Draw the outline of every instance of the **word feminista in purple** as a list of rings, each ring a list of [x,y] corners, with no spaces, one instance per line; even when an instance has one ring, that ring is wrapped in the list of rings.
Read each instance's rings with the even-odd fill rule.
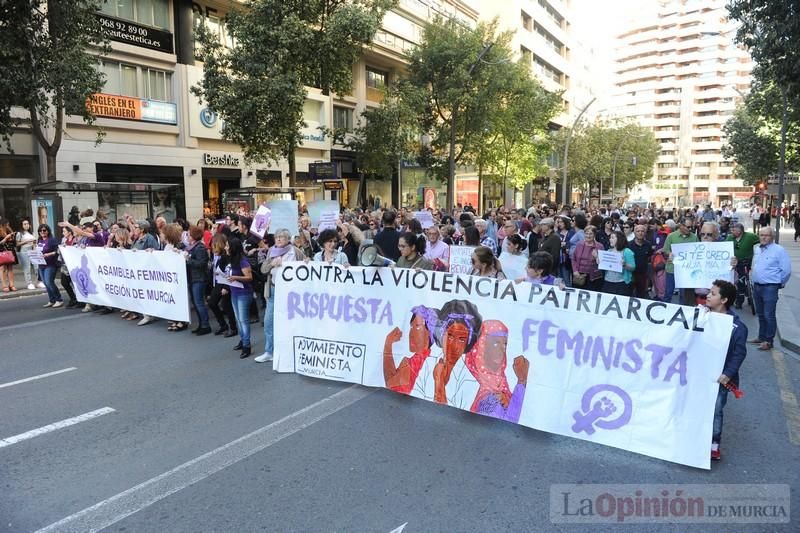
[[[75,287],[84,298],[91,294],[97,294],[97,288],[91,277],[91,272],[88,266],[88,260],[85,254],[81,256],[81,266],[70,271],[70,276]]]

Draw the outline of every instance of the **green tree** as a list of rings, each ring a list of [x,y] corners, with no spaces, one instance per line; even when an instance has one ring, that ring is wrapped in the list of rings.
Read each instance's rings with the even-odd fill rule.
[[[497,66],[502,75],[490,81],[488,89],[481,96],[490,100],[480,106],[483,130],[479,130],[476,153],[470,155],[482,174],[484,170],[499,177],[506,184],[515,189],[521,189],[533,180],[547,172],[546,158],[552,146],[547,131],[550,120],[561,110],[561,94],[546,91],[538,81],[531,77],[529,69],[521,63],[508,63]]]
[[[511,36],[507,33],[498,34],[496,21],[481,23],[471,28],[454,19],[436,19],[425,27],[420,45],[409,54],[408,75],[400,90],[401,96],[414,103],[422,131],[430,135],[431,141],[420,155],[419,162],[448,184],[448,204],[453,198],[453,183],[447,177],[449,173],[448,163],[451,140],[455,148],[453,158],[456,164],[474,162],[489,125],[489,113],[492,107],[501,101],[501,95],[496,92],[503,84],[503,77],[508,75],[511,56],[509,45]]]
[[[737,165],[734,170],[734,174],[748,184],[753,185],[775,171],[778,158],[778,149],[775,138],[767,133],[766,122],[760,117],[753,117],[744,106],[739,106],[732,118],[728,120],[723,129],[727,141],[722,151],[724,157],[734,160]]]
[[[11,136],[17,131],[28,126],[45,154],[47,180],[56,180],[56,158],[62,142],[65,115],[78,115],[88,124],[94,123],[94,117],[86,103],[91,94],[101,92],[105,79],[98,69],[98,56],[109,51],[107,38],[95,14],[100,8],[99,0],[10,0],[0,4],[0,135],[11,152]],[[14,112],[14,107],[26,110],[27,116]]]
[[[615,173],[617,189],[623,184],[627,190],[651,178],[653,174],[653,167],[661,147],[649,129],[633,124],[611,126],[602,121],[582,126],[574,131],[570,142],[569,165],[569,174],[574,188],[590,188],[599,187],[602,181],[604,193],[612,188],[612,179]],[[558,150],[563,151],[567,131],[558,131],[555,143]]]
[[[207,102],[225,122],[222,132],[224,138],[241,146],[248,162],[276,162],[284,158],[288,160],[291,186],[296,184],[295,150],[303,142],[301,130],[305,127],[303,108],[307,94],[306,85],[316,86],[325,94],[349,94],[352,90],[352,68],[364,46],[370,44],[387,10],[395,4],[394,0],[248,0],[243,10],[230,13],[226,21],[227,32],[236,44],[232,49],[224,47],[215,35],[202,25],[197,31],[201,46],[201,58],[204,63],[204,77],[198,86],[192,88],[193,93]]]

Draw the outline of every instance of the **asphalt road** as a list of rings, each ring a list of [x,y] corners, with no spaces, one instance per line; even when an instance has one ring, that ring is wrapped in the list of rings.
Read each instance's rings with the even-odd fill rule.
[[[435,532],[440,531],[709,531],[798,531],[798,518],[787,524],[669,525],[556,524],[550,521],[550,486],[557,483],[788,484],[793,488],[790,508],[800,515],[800,416],[796,396],[800,390],[800,360],[779,350],[763,353],[751,348],[742,370],[743,401],[728,400],[722,461],[704,471],[481,417],[385,391],[273,373],[270,365],[239,359],[229,339],[167,332],[164,321],[140,328],[117,317],[41,308],[45,296],[0,301],[0,531],[28,532],[51,526],[47,531],[237,531]],[[75,423],[34,437],[29,432],[67,419]],[[63,370],[51,376],[15,384],[8,383]],[[20,435],[31,437],[14,443],[1,440]],[[254,347],[262,346],[262,333],[255,331]],[[743,315],[752,332],[753,317]]]

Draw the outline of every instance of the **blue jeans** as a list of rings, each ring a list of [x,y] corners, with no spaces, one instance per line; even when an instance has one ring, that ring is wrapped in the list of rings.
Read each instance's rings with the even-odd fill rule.
[[[666,272],[666,279],[664,297],[663,301],[667,303],[671,303],[675,287],[675,280],[674,273]]]
[[[55,277],[59,267],[47,265],[39,265],[39,275],[42,281],[45,285],[50,303],[54,303],[63,301],[60,292],[55,283]]]
[[[267,303],[264,318],[265,352],[274,353],[274,288],[270,286],[269,298],[267,299]]]
[[[243,347],[249,347],[251,343],[250,340],[250,328],[249,309],[253,298],[252,293],[249,291],[244,294],[237,294],[231,293],[231,302],[236,320],[241,343]]]
[[[667,272],[666,275],[665,292],[663,301],[667,303],[671,303],[675,289],[675,278],[674,273]],[[693,307],[696,305],[694,297],[694,289],[679,289],[679,304]]]
[[[722,431],[723,417],[723,410],[727,402],[727,398],[728,390],[720,384],[716,401],[713,421],[712,438],[712,442],[716,443],[720,443]]]
[[[204,300],[206,283],[203,281],[191,283],[191,290],[192,298],[200,323],[200,327],[209,327],[209,320],[208,311]]]
[[[753,296],[759,323],[759,328],[758,339],[771,343],[773,343],[777,328],[776,313],[776,306],[778,298],[778,293],[780,286],[776,284],[763,285],[759,284],[753,284]]]

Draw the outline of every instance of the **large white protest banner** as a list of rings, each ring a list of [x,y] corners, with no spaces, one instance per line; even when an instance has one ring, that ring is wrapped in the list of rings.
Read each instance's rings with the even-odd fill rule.
[[[734,257],[733,241],[724,242],[703,242],[680,244],[673,244],[672,249],[676,288],[710,288],[714,281],[720,279],[733,282],[733,271],[730,259]]]
[[[113,307],[172,320],[190,322],[186,262],[181,254],[169,251],[136,251],[94,247],[81,248],[61,246],[60,251],[69,272],[76,296],[79,301],[101,306]]]
[[[469,246],[460,246],[454,245],[450,247],[449,273],[459,273],[468,274],[473,270],[472,261],[472,255],[475,247]]]
[[[709,468],[713,412],[732,324],[731,316],[676,305],[585,291],[440,272],[368,267],[343,269],[329,264],[292,262],[273,275],[276,280],[275,311],[275,370],[384,388],[545,431],[586,440],[700,468]]]
[[[270,235],[281,229],[287,229],[293,237],[299,233],[298,214],[298,204],[297,200],[273,200],[267,203],[267,207],[270,209],[271,219],[268,231]]]

